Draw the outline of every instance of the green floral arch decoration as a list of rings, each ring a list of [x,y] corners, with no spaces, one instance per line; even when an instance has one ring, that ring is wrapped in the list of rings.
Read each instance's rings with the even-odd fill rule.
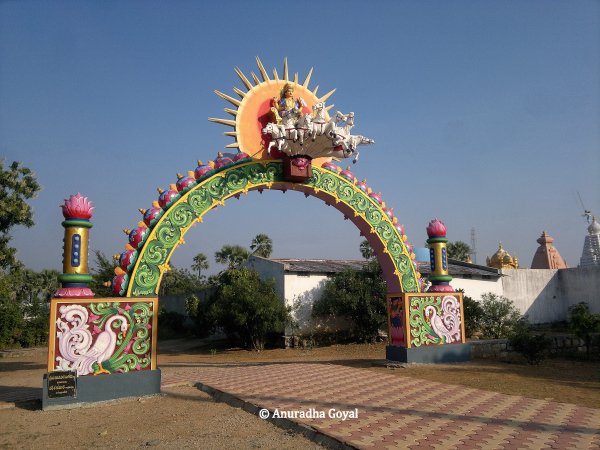
[[[168,263],[174,251],[183,241],[184,236],[194,223],[201,222],[204,215],[217,205],[223,205],[227,199],[255,190],[261,191],[265,189],[300,192],[321,199],[341,212],[358,227],[377,254],[387,285],[388,293],[411,292],[421,292],[420,275],[417,271],[413,253],[406,244],[407,237],[389,209],[385,208],[380,196],[371,192],[364,183],[356,182],[353,175],[330,163],[312,169],[312,177],[304,182],[284,181],[283,164],[280,160],[255,160],[245,159],[212,171],[196,179],[178,194],[172,202],[162,207],[164,211],[157,221],[140,227],[130,233],[130,248],[121,257],[120,266],[116,270],[117,275],[113,281],[113,290],[118,296],[137,297],[157,294],[163,274],[169,269]]]

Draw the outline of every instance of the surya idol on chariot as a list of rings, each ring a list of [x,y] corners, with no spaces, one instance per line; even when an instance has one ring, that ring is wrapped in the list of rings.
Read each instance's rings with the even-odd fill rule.
[[[371,144],[375,141],[362,135],[352,135],[351,131],[355,125],[355,117],[353,112],[345,114],[339,111],[330,117],[329,112],[334,105],[326,106],[326,101],[333,93],[335,89],[320,97],[316,95],[318,86],[313,90],[309,89],[308,85],[312,72],[312,68],[303,83],[299,83],[297,74],[289,78],[287,67],[287,60],[284,60],[284,70],[281,78],[274,68],[272,77],[267,73],[258,57],[257,62],[263,80],[261,82],[256,74],[252,73],[253,82],[238,69],[235,70],[248,91],[233,88],[240,99],[215,91],[222,98],[237,106],[237,110],[225,108],[226,112],[235,116],[235,120],[210,118],[211,121],[234,127],[236,131],[224,133],[235,138],[236,142],[225,147],[236,148],[255,159],[283,159],[286,166],[291,165],[304,171],[305,175],[297,180],[308,178],[312,161],[318,158],[320,163],[333,158],[338,160],[351,157],[355,163],[359,155],[358,146],[362,144]]]
[[[324,100],[316,103],[312,106],[312,113],[308,108],[307,102],[301,97],[294,98],[294,86],[289,82],[284,84],[279,98],[273,98],[271,110],[271,120],[263,130],[264,134],[272,136],[268,148],[269,155],[272,147],[277,147],[277,150],[291,157],[300,156],[311,158],[326,156],[332,156],[338,158],[346,158],[354,155],[354,163],[358,158],[358,145],[375,143],[373,140],[360,135],[351,135],[350,131],[354,126],[354,113],[343,114],[338,110],[331,119],[328,115]]]

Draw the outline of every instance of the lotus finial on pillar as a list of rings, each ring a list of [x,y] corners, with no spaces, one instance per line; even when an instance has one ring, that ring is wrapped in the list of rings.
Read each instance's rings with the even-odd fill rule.
[[[92,281],[92,277],[88,272],[88,256],[89,230],[92,226],[90,219],[93,213],[94,207],[87,197],[83,197],[79,192],[75,195],[71,195],[61,206],[65,220],[61,223],[65,230],[63,243],[63,272],[59,277],[62,286],[55,292],[54,297],[65,298],[89,298],[95,296],[88,284]]]
[[[449,284],[452,279],[448,271],[447,244],[448,240],[446,236],[447,229],[443,222],[437,218],[431,220],[426,230],[429,238],[427,241],[430,251],[430,256],[431,272],[428,278],[431,284],[427,292],[454,292],[454,288]]]

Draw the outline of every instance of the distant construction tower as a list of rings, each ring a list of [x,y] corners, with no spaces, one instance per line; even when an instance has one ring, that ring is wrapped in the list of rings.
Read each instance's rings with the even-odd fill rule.
[[[471,237],[470,244],[471,252],[470,254],[472,263],[477,265],[477,261],[476,240],[476,236],[475,229],[473,226],[471,229]]]

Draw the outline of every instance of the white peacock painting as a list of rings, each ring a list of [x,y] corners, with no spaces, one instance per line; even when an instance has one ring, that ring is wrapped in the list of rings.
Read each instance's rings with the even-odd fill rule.
[[[448,295],[442,298],[441,307],[441,314],[438,314],[438,310],[435,306],[431,305],[426,306],[424,310],[425,315],[425,319],[429,324],[434,332],[440,339],[444,339],[446,343],[450,343],[461,342],[461,326],[460,303],[456,297]]]
[[[150,366],[150,333],[152,313],[149,304],[139,303],[132,306],[127,303],[123,308],[117,303],[101,307],[91,314],[86,307],[79,304],[60,305],[56,322],[57,329],[56,370],[76,371],[78,376],[105,374],[135,370],[141,370]]]

